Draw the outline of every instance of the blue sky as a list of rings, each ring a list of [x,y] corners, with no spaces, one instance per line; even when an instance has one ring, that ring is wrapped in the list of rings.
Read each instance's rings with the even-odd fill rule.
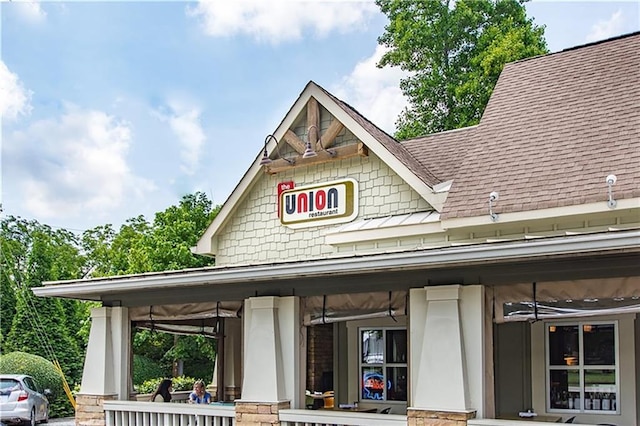
[[[273,132],[308,81],[312,80],[347,102],[389,133],[393,133],[395,119],[406,103],[397,86],[403,72],[374,67],[382,52],[376,41],[387,21],[372,1],[253,0],[192,2],[43,2],[14,0],[0,3],[0,113],[2,117],[2,162],[1,195],[4,215],[20,216],[53,226],[79,231],[110,223],[117,228],[128,218],[142,214],[153,221],[153,214],[179,202],[183,195],[203,190],[216,205],[224,202],[260,151],[266,135]],[[546,26],[545,35],[551,52],[640,30],[640,4],[636,1],[563,2],[533,1],[525,7],[537,24]]]

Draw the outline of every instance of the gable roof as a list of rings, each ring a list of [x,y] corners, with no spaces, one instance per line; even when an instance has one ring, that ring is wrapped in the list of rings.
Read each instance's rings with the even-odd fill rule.
[[[429,168],[419,161],[401,144],[396,139],[389,135],[371,122],[350,105],[340,100],[322,88],[319,87],[326,95],[335,101],[338,106],[377,140],[385,148],[405,165],[426,184],[432,187],[441,182],[430,170]]]
[[[286,143],[282,140],[286,132],[294,125],[295,121],[312,97],[348,129],[354,136],[365,144],[367,148],[384,162],[414,190],[419,194],[438,212],[442,209],[445,197],[445,193],[438,193],[432,188],[440,181],[417,161],[401,144],[369,121],[347,104],[339,100],[311,80],[306,86],[273,134],[279,144]],[[216,234],[227,222],[253,185],[264,173],[260,162],[264,148],[260,145],[258,153],[252,164],[240,181],[217,215],[194,247],[192,252],[205,255],[214,254],[216,250],[213,239]],[[275,151],[277,145],[270,138],[266,148],[269,155]]]
[[[473,143],[467,145],[467,154],[457,173],[441,215],[442,219],[487,215],[489,193],[497,190],[500,196],[495,206],[498,212],[514,212],[583,204],[608,200],[608,189],[604,179],[611,173],[618,177],[613,189],[616,199],[640,197],[640,32],[626,36],[509,64],[505,66],[473,138]]]
[[[488,216],[488,200],[490,192],[497,191],[500,196],[494,207],[497,213],[521,212],[607,201],[609,192],[604,178],[611,173],[618,177],[613,189],[616,199],[640,198],[640,36],[640,32],[629,35],[516,62],[505,65],[479,125],[420,137],[400,143],[372,123],[352,107],[334,96],[312,81],[308,83],[274,133],[280,143],[311,97],[315,99],[440,213],[441,220]],[[200,254],[215,253],[212,238],[224,224],[262,173],[258,155],[193,251]],[[277,148],[271,139],[267,147],[269,155]],[[445,183],[452,183],[448,193],[439,188]]]

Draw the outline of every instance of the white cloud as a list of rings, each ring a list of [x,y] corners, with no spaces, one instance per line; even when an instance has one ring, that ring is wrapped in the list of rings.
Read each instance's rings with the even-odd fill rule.
[[[43,10],[39,1],[33,0],[15,0],[11,3],[20,16],[25,20],[32,23],[37,23],[42,22],[46,19],[47,13]]]
[[[0,60],[0,116],[5,119],[15,120],[21,115],[25,116],[29,114],[32,108],[30,103],[32,92],[24,88],[17,75],[11,72],[3,61]]]
[[[399,114],[409,102],[399,88],[400,80],[409,74],[396,67],[387,66],[381,69],[376,67],[386,49],[379,45],[372,56],[358,63],[350,74],[344,78],[338,85],[331,90],[337,97],[347,102],[376,125],[390,134],[395,133],[395,122]]]
[[[206,33],[212,36],[229,37],[239,34],[247,35],[257,40],[276,44],[284,41],[301,39],[304,29],[310,29],[319,37],[327,36],[332,31],[346,33],[365,26],[368,18],[373,16],[379,12],[373,1],[337,1],[295,0],[241,0],[227,1],[201,0],[196,7],[187,9],[188,15],[199,18]]]
[[[624,18],[621,10],[617,10],[608,20],[601,20],[592,26],[591,31],[586,38],[587,43],[606,39],[621,34],[624,30]]]
[[[108,218],[110,213],[117,211],[126,203],[130,203],[155,188],[152,182],[134,175],[129,168],[126,158],[132,139],[130,126],[101,111],[85,110],[67,104],[65,113],[60,118],[36,121],[23,131],[16,131],[9,135],[3,147],[3,156],[6,160],[6,180],[11,180],[14,200],[20,194],[20,202],[26,211],[36,217],[51,219],[65,219]]]
[[[174,99],[169,101],[167,106],[168,112],[157,112],[156,116],[163,121],[168,122],[171,129],[177,138],[180,145],[180,157],[182,161],[181,169],[185,174],[192,175],[196,173],[203,146],[206,138],[200,122],[200,109],[192,105],[187,105],[185,102]]]

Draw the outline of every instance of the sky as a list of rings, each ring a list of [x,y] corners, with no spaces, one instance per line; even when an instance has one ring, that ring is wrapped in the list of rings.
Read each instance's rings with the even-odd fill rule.
[[[177,204],[185,194],[203,191],[215,205],[223,204],[258,155],[268,134],[273,133],[310,79],[346,102],[387,132],[393,134],[395,120],[407,103],[398,86],[404,72],[394,68],[379,69],[375,66],[384,51],[376,42],[388,21],[372,0],[218,0],[197,2],[165,1],[113,1],[109,2],[0,0],[0,66],[1,164],[0,197],[3,217],[15,216],[78,232],[110,223],[117,230],[128,218],[144,215],[151,223],[155,213]],[[545,26],[545,37],[551,52],[640,30],[640,1],[536,1],[526,3],[527,14],[538,25]]]

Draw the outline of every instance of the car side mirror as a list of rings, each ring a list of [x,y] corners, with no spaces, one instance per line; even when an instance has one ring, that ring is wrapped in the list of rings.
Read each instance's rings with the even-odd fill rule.
[[[44,389],[43,394],[46,396],[51,396],[52,394],[51,390],[49,389]]]

